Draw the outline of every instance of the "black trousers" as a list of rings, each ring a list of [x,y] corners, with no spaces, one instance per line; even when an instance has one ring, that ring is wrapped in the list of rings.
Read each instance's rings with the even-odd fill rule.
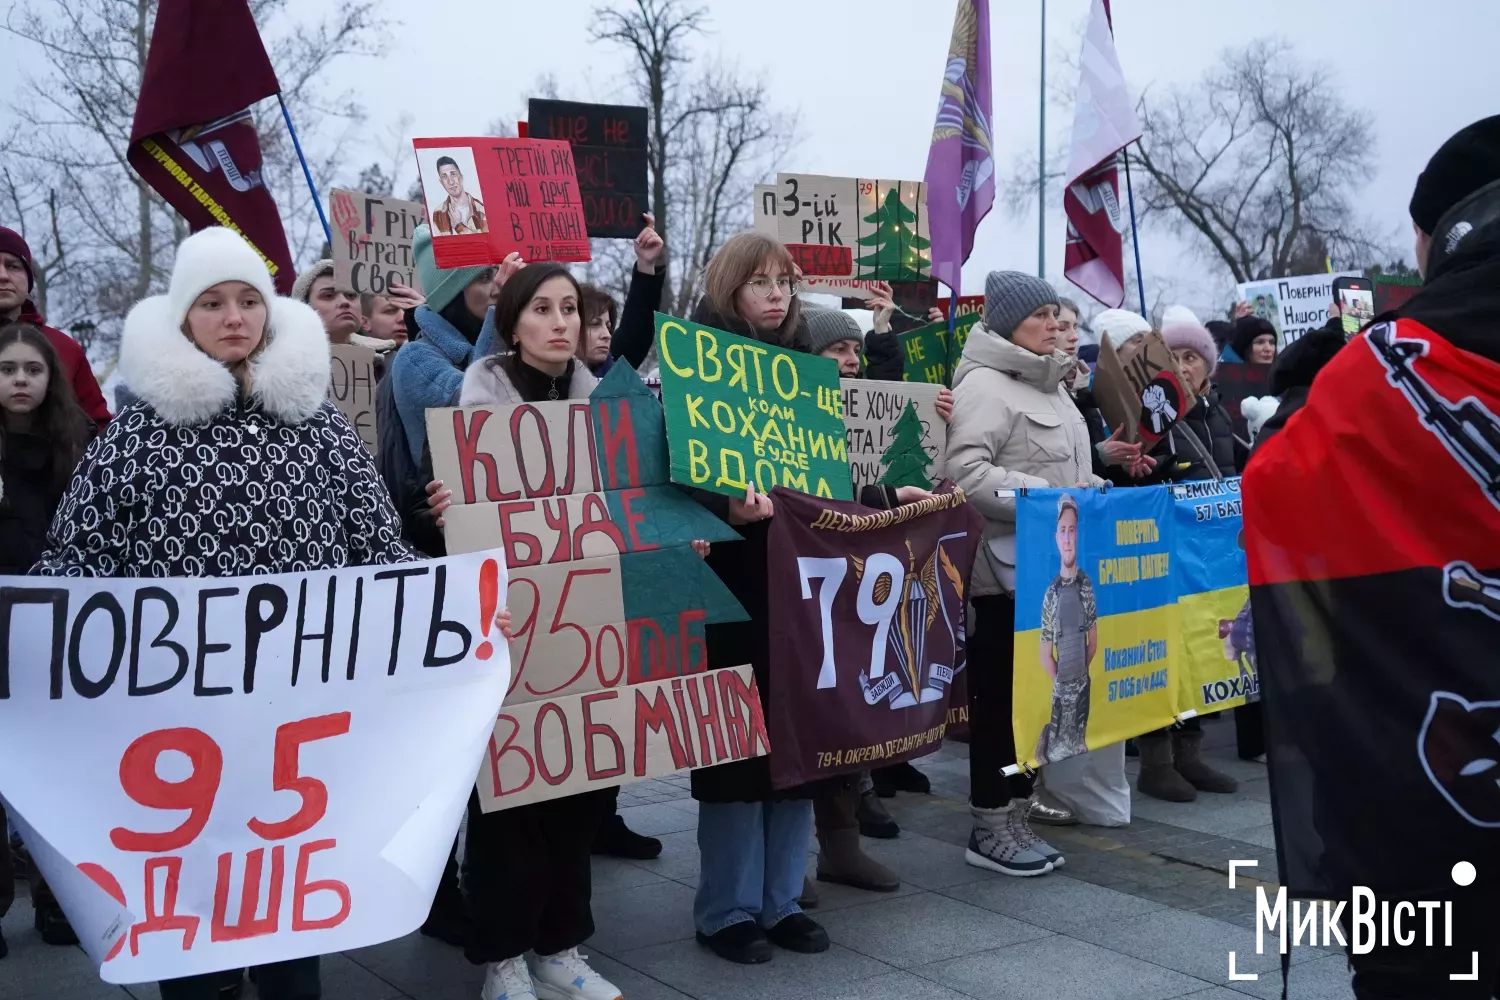
[[[1021,773],[1007,778],[1001,769],[1016,762],[1013,721],[1014,643],[1015,602],[1010,596],[996,595],[973,598],[973,617],[967,624],[967,687],[970,716],[970,766],[971,802],[975,807],[989,809],[1004,807],[1012,799],[1028,799],[1032,790],[1032,778]]]
[[[7,913],[14,900],[14,862],[10,846],[5,809],[3,803],[0,803],[0,918]]]
[[[1346,939],[1350,942],[1349,958],[1353,968],[1353,991],[1357,1000],[1483,1000],[1500,995],[1500,891],[1494,884],[1458,889],[1450,886],[1425,895],[1430,899],[1452,899],[1453,946],[1443,947],[1444,919],[1441,910],[1434,915],[1436,947],[1425,947],[1424,911],[1416,909],[1416,919],[1405,920],[1406,932],[1416,931],[1415,943],[1401,948],[1394,942],[1363,955],[1353,955],[1350,918],[1347,913],[1342,923]],[[1478,952],[1478,981],[1453,981],[1449,974],[1470,974],[1474,969],[1474,953]],[[1397,900],[1391,898],[1392,911]]]
[[[252,971],[260,1000],[317,1000],[321,997],[320,964],[317,956],[255,967]],[[159,982],[161,1000],[220,1000],[220,989],[239,982],[242,974],[238,969],[227,972],[213,973]]]
[[[610,802],[607,791],[596,791],[485,814],[479,811],[477,797],[471,797],[461,880],[469,915],[465,956],[474,964],[501,962],[530,951],[547,956],[580,945],[595,932],[591,909],[591,846]]]
[[[1263,716],[1263,702],[1255,702],[1239,706],[1234,709],[1237,741],[1237,751],[1239,758],[1248,760],[1266,753]]]

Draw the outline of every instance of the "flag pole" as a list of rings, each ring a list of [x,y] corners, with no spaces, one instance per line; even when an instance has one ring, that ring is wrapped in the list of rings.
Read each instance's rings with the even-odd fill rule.
[[[1046,128],[1046,0],[1041,0],[1041,29],[1040,46],[1041,66],[1039,90],[1039,113],[1040,117],[1039,136],[1038,209],[1039,213],[1038,234],[1038,277],[1045,279],[1045,232],[1046,220],[1045,216]]]
[[[278,101],[283,113],[284,120],[291,136],[296,154],[300,162],[323,228],[328,245],[332,246],[332,239],[331,230],[307,162],[303,153],[301,146],[286,105],[279,92]]]
[[[1141,310],[1141,316],[1146,317],[1147,311],[1141,262],[1136,215],[1131,178],[1127,145],[1121,152],[1125,167],[1127,191],[1131,223],[1131,231]]]

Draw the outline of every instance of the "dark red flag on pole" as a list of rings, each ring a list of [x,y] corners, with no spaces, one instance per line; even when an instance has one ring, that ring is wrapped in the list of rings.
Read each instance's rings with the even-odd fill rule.
[[[246,0],[160,0],[126,158],[143,179],[185,218],[194,232],[217,224],[238,231],[263,256],[280,292],[289,293],[296,272],[276,204],[263,182],[261,149],[249,109],[258,101],[279,93],[279,85]]]

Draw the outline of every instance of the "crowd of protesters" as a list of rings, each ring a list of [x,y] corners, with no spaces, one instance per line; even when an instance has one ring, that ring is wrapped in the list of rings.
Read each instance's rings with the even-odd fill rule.
[[[435,407],[585,398],[613,364],[644,365],[664,284],[661,238],[649,223],[634,242],[635,262],[624,305],[555,264],[438,269],[425,225],[413,244],[423,294],[401,286],[364,298],[337,287],[327,259],[300,274],[290,297],[278,297],[261,257],[231,230],[207,229],[180,244],[167,290],[136,305],[123,325],[118,413],[112,416],[80,346],[36,313],[31,251],[14,230],[0,230],[0,573],[116,577],[197,577],[401,562],[444,555],[443,515],[452,495],[433,474],[424,414]],[[1065,856],[1032,827],[1099,821],[1091,793],[1065,769],[1005,775],[1018,758],[1012,729],[1017,529],[1013,489],[1147,485],[1232,477],[1245,469],[1255,442],[1237,433],[1213,380],[1223,360],[1265,365],[1282,410],[1261,434],[1274,434],[1317,389],[1316,374],[1348,341],[1337,317],[1278,357],[1275,326],[1248,313],[1206,323],[1184,307],[1168,307],[1157,324],[1121,308],[1102,311],[1088,325],[1119,348],[1159,331],[1197,402],[1149,449],[1109,429],[1093,396],[1080,308],[1039,277],[999,270],[985,280],[983,313],[936,408],[948,425],[946,472],[984,517],[984,537],[970,582],[967,637],[971,833],[964,856],[969,864],[1015,877],[1041,876],[1065,866]],[[931,787],[910,764],[774,791],[767,756],[692,771],[701,871],[692,913],[698,941],[726,961],[769,962],[779,949],[813,954],[829,948],[828,934],[809,914],[818,892],[805,873],[808,843],[818,840],[817,879],[875,892],[898,890],[902,875],[865,854],[860,838],[900,835],[881,798]],[[621,995],[579,951],[594,932],[590,854],[653,859],[662,843],[629,830],[612,788],[486,814],[472,798],[423,932],[457,946],[485,971],[484,1000],[611,999]],[[692,320],[779,347],[835,359],[844,377],[901,378],[890,288],[875,290],[868,335],[849,312],[804,302],[800,272],[786,246],[747,232],[728,239],[709,262]],[[694,544],[749,616],[707,629],[708,667],[751,664],[763,699],[771,689],[767,544],[775,503],[752,487],[744,498],[694,494],[741,536],[735,544]],[[1427,271],[1436,214],[1500,181],[1500,119],[1487,119],[1440,152],[1413,201],[1419,269]],[[1200,720],[1137,737],[1139,793],[1175,802],[1236,790],[1236,781],[1204,762]],[[374,458],[328,400],[328,344],[359,343],[379,352],[381,440]],[[320,996],[317,958],[250,970],[266,1000]],[[1408,307],[1439,323],[1474,310],[1481,291],[1449,280]],[[77,941],[33,864],[27,866],[37,931],[52,945]],[[231,472],[255,461],[258,474],[292,485],[293,518],[274,513]],[[226,996],[240,986],[241,971],[160,983],[163,1000]],[[1500,220],[1489,205],[1460,264],[1493,276]],[[1236,712],[1240,757],[1264,759],[1259,704]],[[1092,775],[1125,792],[1124,746],[1097,749]],[[0,915],[11,905],[22,846],[0,843]],[[885,509],[931,496],[917,487],[869,487],[860,502]],[[145,499],[173,485],[182,501],[170,510]],[[206,482],[235,517],[211,519]],[[205,524],[192,547],[161,543]],[[1494,358],[1496,335],[1486,334],[1472,348]],[[167,452],[152,443],[166,435],[184,446]],[[266,464],[270,455],[300,466],[292,472]]]

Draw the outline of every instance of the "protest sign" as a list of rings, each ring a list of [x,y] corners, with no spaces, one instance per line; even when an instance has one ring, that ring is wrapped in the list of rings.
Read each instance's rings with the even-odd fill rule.
[[[641,213],[649,211],[647,148],[649,126],[647,108],[533,99],[528,104],[528,137],[568,141],[572,146],[588,236],[600,238],[634,238],[642,227]]]
[[[1239,479],[1121,490],[1029,490],[1017,498],[1017,565],[1014,716],[1018,755],[1029,767],[1054,762],[1171,724],[1175,720],[1232,708],[1258,692],[1253,636],[1249,624],[1245,557],[1240,545]]]
[[[1173,576],[1178,580],[1177,599],[1180,636],[1180,668],[1176,672],[1179,687],[1178,714],[1205,714],[1242,704],[1258,695],[1259,688],[1242,531],[1240,480],[1232,477],[1221,482],[1211,480],[1175,485],[1170,488],[1175,509]]]
[[[1168,665],[1175,638],[1175,581],[1171,578],[1172,505],[1165,488],[1106,491],[1093,490],[1029,490],[1017,500],[1014,725],[1018,758],[1033,766],[1065,759],[1171,723],[1175,717],[1177,696]]]
[[[1374,285],[1374,311],[1376,316],[1400,308],[1420,291],[1423,286],[1420,275],[1399,276],[1393,275],[1377,275],[1372,278]]]
[[[878,283],[874,278],[861,280],[810,275],[803,272],[803,291],[807,293],[829,294],[859,300],[861,304],[873,294]],[[778,198],[776,185],[754,185],[754,231],[780,241]]]
[[[770,759],[773,786],[788,789],[824,777],[882,766],[930,753],[940,746],[949,716],[952,684],[962,665],[966,587],[983,530],[983,519],[958,491],[879,513],[857,504],[824,501],[777,488],[768,544],[768,578],[785,584],[771,587],[769,726],[776,751]]]
[[[330,344],[331,361],[329,397],[351,425],[373,455],[378,446],[377,413],[375,403],[377,353],[372,349],[354,344]]]
[[[931,248],[924,182],[781,173],[777,178],[775,207],[778,239],[814,267],[802,266],[805,273],[827,276],[902,282],[927,281],[931,275]]]
[[[525,261],[586,261],[591,259],[577,174],[568,142],[530,138],[461,137],[413,140],[432,235],[435,261],[440,269],[497,264],[514,251]]]
[[[958,301],[957,316],[962,317],[974,314],[978,314],[982,316],[985,299],[983,295],[961,296]],[[951,298],[939,298],[935,304],[946,316],[950,306]]]
[[[362,294],[386,294],[392,282],[397,282],[421,292],[420,279],[412,253],[412,241],[415,228],[424,221],[425,207],[418,203],[342,189],[332,189],[329,204],[333,235],[331,250],[336,288]]]
[[[588,399],[428,410],[428,428],[435,473],[452,487],[454,504],[443,514],[449,552],[498,549],[511,569],[507,603],[513,615],[512,676],[506,708],[498,718],[478,788],[484,810],[501,809],[677,771],[677,755],[658,749],[651,734],[630,720],[652,718],[653,693],[630,694],[627,687],[664,683],[706,670],[706,626],[745,619],[739,604],[689,543],[737,540],[738,534],[668,482],[667,446],[661,406],[628,365],[614,367]],[[594,765],[600,739],[622,747],[626,761],[645,753],[643,770]],[[750,755],[755,742],[731,741],[717,759],[707,754],[695,767]],[[716,712],[710,690],[706,712]],[[754,679],[740,678],[754,694]]]
[[[970,332],[981,319],[981,313],[971,312],[955,318],[953,339],[950,343],[947,319],[920,326],[898,335],[903,357],[903,377],[905,381],[950,385]]]
[[[493,554],[479,553],[426,562],[240,578],[188,579],[0,579],[0,793],[89,956],[109,983],[141,983],[367,947],[406,935],[425,921],[509,678],[509,657],[492,624],[507,570]]]
[[[1357,270],[1293,277],[1268,279],[1238,284],[1237,291],[1239,299],[1249,304],[1253,314],[1271,322],[1277,329],[1280,349],[1285,347],[1308,332],[1322,327],[1328,320],[1328,307],[1334,302],[1333,281],[1339,277],[1361,277]]]
[[[1220,404],[1230,416],[1234,426],[1234,432],[1240,439],[1248,442],[1250,438],[1247,425],[1240,406],[1243,399],[1268,395],[1270,365],[1229,362],[1221,361],[1216,368],[1213,379],[1213,386],[1218,391]]]
[[[744,499],[749,482],[765,493],[778,485],[831,499],[853,499],[837,365],[833,360],[777,347],[659,313],[655,314],[672,482]]]
[[[855,494],[866,485],[915,486],[930,489],[941,479],[946,447],[947,425],[936,412],[936,402],[941,386],[909,382],[893,382],[841,378],[848,455]]]
[[[1113,430],[1125,427],[1125,440],[1150,448],[1166,435],[1167,431],[1196,405],[1196,397],[1183,378],[1172,352],[1159,333],[1150,332],[1126,349],[1117,351],[1107,333],[1103,335],[1093,381],[1094,397],[1107,424]]]

